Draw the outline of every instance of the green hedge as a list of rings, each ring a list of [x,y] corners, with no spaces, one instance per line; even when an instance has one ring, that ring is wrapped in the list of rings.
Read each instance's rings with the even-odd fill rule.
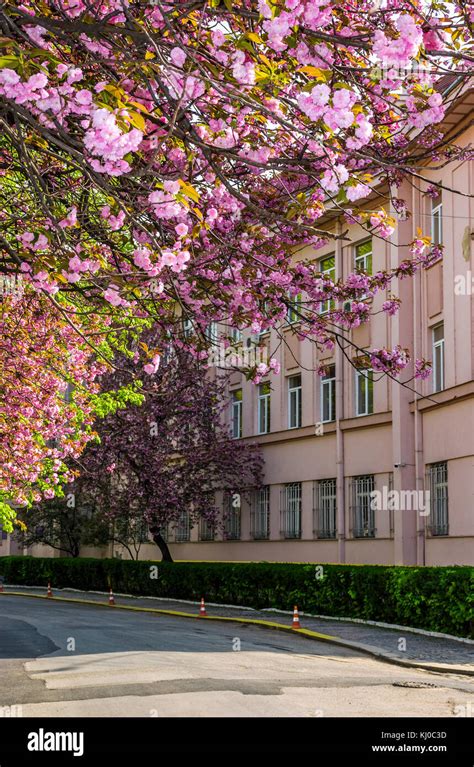
[[[197,600],[204,596],[206,601],[248,606],[256,608],[270,607],[291,610],[296,603],[302,611],[329,616],[358,618],[410,626],[474,638],[474,568],[465,566],[441,567],[413,567],[368,565],[196,562],[169,563],[107,559],[22,557],[0,557],[0,572],[6,583],[45,586],[50,579],[54,587],[70,587],[85,590],[106,590],[111,584],[114,591],[131,594]],[[151,578],[151,567],[158,567],[158,579]],[[322,568],[322,578],[318,578],[318,569]]]

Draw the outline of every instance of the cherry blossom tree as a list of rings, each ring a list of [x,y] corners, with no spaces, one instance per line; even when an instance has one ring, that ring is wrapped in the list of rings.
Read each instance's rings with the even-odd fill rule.
[[[71,481],[74,475],[66,464],[70,458],[78,457],[88,442],[94,437],[93,424],[94,398],[98,396],[97,375],[105,369],[91,360],[91,351],[76,332],[66,323],[60,321],[46,299],[40,293],[28,292],[3,297],[0,314],[0,366],[1,370],[0,425],[0,519],[5,530],[11,531],[15,514],[14,507],[28,505],[43,498],[52,498],[63,482]]]
[[[98,520],[107,520],[110,524],[110,539],[121,542],[130,551],[139,531],[147,537],[149,532],[166,560],[172,561],[166,541],[165,530],[174,528],[184,520],[191,525],[204,520],[217,529],[224,519],[222,508],[216,505],[216,492],[247,495],[261,484],[262,458],[258,447],[254,444],[232,439],[225,414],[227,400],[225,396],[226,382],[223,377],[212,377],[208,369],[187,352],[178,350],[162,362],[149,383],[142,403],[117,409],[98,423],[100,444],[91,444],[78,462],[80,477],[72,487],[75,498],[74,506],[91,508]],[[105,391],[124,387],[134,372],[133,361],[122,360],[120,370],[106,376],[104,382]],[[151,344],[149,333],[146,340]]]
[[[0,522],[6,532],[12,531],[17,509],[62,494],[62,485],[73,480],[78,471],[71,469],[71,461],[77,460],[87,444],[98,437],[94,428],[95,419],[127,403],[140,400],[136,390],[140,382],[129,382],[113,393],[100,393],[99,378],[107,369],[107,363],[97,360],[96,354],[84,338],[79,317],[74,328],[58,314],[44,295],[18,283],[1,297],[0,310]],[[107,341],[102,341],[103,356],[113,357],[114,351],[121,349],[120,343],[109,335]],[[102,323],[89,318],[86,331],[93,333]]]
[[[132,350],[138,377],[152,376],[170,342],[204,358],[210,345],[206,330],[212,320],[227,329],[249,327],[254,332],[281,324],[293,296],[304,294],[298,333],[321,346],[344,340],[347,331],[370,318],[370,304],[362,298],[389,289],[394,277],[409,276],[441,254],[422,231],[411,245],[411,254],[392,269],[333,283],[313,259],[294,259],[295,250],[310,245],[314,253],[330,239],[347,237],[344,230],[336,235],[326,222],[332,214],[358,223],[375,237],[390,238],[398,215],[409,215],[408,201],[398,196],[403,182],[420,181],[419,166],[429,160],[436,166],[473,156],[444,137],[440,127],[446,108],[472,76],[473,2],[433,0],[81,0],[0,1],[0,272],[5,279],[23,279],[53,322],[75,334],[65,358],[77,347],[95,364],[113,365],[110,349],[117,341]],[[419,377],[430,371],[425,361],[411,361],[409,349],[370,349],[371,367],[394,376],[407,369]],[[152,323],[159,335],[153,349],[132,346],[137,333]],[[24,423],[24,454],[38,468],[36,437],[26,431],[41,424]],[[21,491],[6,480],[0,491],[12,501]],[[27,411],[32,394],[26,386],[17,412]],[[446,74],[455,75],[455,86],[445,95],[442,85]],[[400,308],[395,295],[382,308],[391,315]],[[193,323],[191,338],[182,334],[182,317]],[[320,301],[334,300],[334,309],[321,315]],[[256,380],[268,371],[265,366],[248,371]],[[388,204],[371,203],[381,188]],[[30,493],[36,479],[21,480]],[[48,343],[36,355],[48,358]],[[6,344],[14,344],[12,325]],[[21,354],[13,357],[21,367]]]
[[[316,304],[332,292],[340,299],[353,299],[351,311],[333,318],[346,327],[366,318],[357,296],[386,287],[392,273],[335,287],[311,265],[292,264],[294,248],[307,243],[317,248],[333,235],[317,221],[335,207],[351,221],[355,219],[377,236],[389,237],[395,225],[387,210],[362,207],[374,186],[386,183],[397,211],[407,206],[395,193],[402,179],[415,177],[421,161],[434,156],[441,163],[463,152],[445,141],[437,128],[447,106],[436,85],[444,73],[453,72],[465,83],[471,72],[474,4],[414,0],[232,0],[146,1],[29,0],[0,3],[3,50],[0,84],[2,203],[3,270],[19,272],[55,304],[58,291],[87,298],[93,310],[114,309],[115,318],[149,315],[166,331],[176,323],[176,308],[194,320],[201,332],[210,319],[258,328],[281,320],[289,294],[305,290],[311,334],[319,341],[325,337],[324,321],[314,317]],[[413,245],[412,270],[430,247],[422,238]]]

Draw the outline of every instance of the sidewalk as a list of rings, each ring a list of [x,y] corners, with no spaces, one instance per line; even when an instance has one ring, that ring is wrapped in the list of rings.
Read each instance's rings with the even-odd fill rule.
[[[474,640],[463,640],[440,635],[434,636],[404,627],[382,627],[359,621],[339,620],[332,618],[312,617],[300,612],[301,635],[344,646],[369,654],[379,659],[400,665],[451,674],[474,675]],[[283,611],[269,610],[255,610],[251,608],[206,604],[208,618],[214,620],[222,619],[245,623],[251,622],[274,629],[291,630],[292,615]],[[116,607],[153,610],[165,613],[178,613],[183,617],[197,618],[199,613],[199,603],[177,600],[115,594]],[[108,605],[108,593],[86,592],[69,589],[53,589],[54,598]],[[13,594],[46,597],[46,588],[8,585],[4,587],[4,595]],[[400,650],[399,646],[405,646],[405,650]]]

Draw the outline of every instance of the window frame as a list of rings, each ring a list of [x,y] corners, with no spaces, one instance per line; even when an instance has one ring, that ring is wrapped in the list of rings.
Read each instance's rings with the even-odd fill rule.
[[[230,326],[228,330],[228,334],[232,342],[232,345],[237,345],[242,343],[242,335],[243,337],[242,330],[239,328],[234,326]]]
[[[286,323],[289,325],[293,325],[301,321],[301,317],[299,315],[303,312],[301,311],[302,301],[302,292],[300,292],[293,296],[288,293],[288,303],[286,315]],[[299,312],[296,311],[296,308],[299,309]]]
[[[313,530],[315,538],[334,540],[337,536],[337,482],[336,478],[323,479],[315,480],[313,484],[313,519],[314,525]]]
[[[432,351],[433,393],[442,392],[445,388],[445,343],[444,322],[440,322],[431,328]],[[442,329],[442,338],[436,341],[435,338],[435,334],[438,329]],[[438,387],[437,382],[438,374],[440,378],[440,386]],[[440,354],[440,364],[438,361],[438,349]]]
[[[332,375],[326,374],[320,378],[320,418],[322,423],[330,423],[336,421],[336,373],[335,366],[334,364],[328,367],[335,373]],[[325,392],[329,387],[329,415],[334,417],[324,418]]]
[[[241,493],[236,493],[227,491],[224,495],[224,508],[225,512],[224,523],[224,541],[235,540],[241,540],[241,526],[242,504],[242,497]],[[239,495],[239,505],[233,505],[233,498],[235,494]]]
[[[231,411],[232,433],[232,439],[238,439],[242,438],[243,428],[243,392],[242,388],[231,391]],[[237,422],[238,429],[235,428]],[[240,398],[238,396],[240,392]]]
[[[302,379],[301,374],[294,374],[296,375],[289,376],[287,380],[288,398],[287,405],[288,403],[288,429],[292,429],[301,428],[302,422]],[[296,401],[295,407],[296,421],[292,426],[292,411],[293,413],[292,403],[293,395]],[[291,386],[291,381],[299,377],[299,385],[295,386]]]
[[[181,513],[176,521],[174,528],[174,543],[182,543],[189,542],[190,540],[191,527],[190,522],[190,516],[188,511]]]
[[[375,513],[371,503],[371,494],[375,489],[375,474],[352,476],[351,483],[352,519],[352,537],[356,539],[363,538],[376,538]],[[360,502],[363,498],[363,503]]]
[[[319,264],[321,274],[328,275],[334,283],[336,279],[336,257],[334,252],[320,259]],[[319,312],[320,316],[326,314],[331,311],[335,308],[335,303],[334,299],[328,299],[320,302]],[[324,269],[323,266],[324,262],[329,260],[333,260],[333,266],[329,268]]]
[[[251,524],[250,535],[255,540],[268,540],[270,537],[270,485],[265,485],[253,492],[251,515]]]
[[[192,319],[188,317],[183,317],[182,324],[184,338],[187,339],[193,335],[194,333],[194,324]]]
[[[433,245],[443,245],[443,203],[441,197],[437,197],[436,199],[432,199],[431,204],[431,237]]]
[[[355,371],[355,413],[356,417],[361,417],[374,414],[374,377],[373,379],[374,371],[370,368],[357,368]],[[363,412],[359,410],[359,379],[362,375],[367,382],[365,389],[364,402],[364,410]]]
[[[373,271],[373,245],[372,238],[370,238],[358,243],[354,245],[354,272],[360,274],[365,274],[372,277]],[[358,253],[359,249],[370,244],[370,252],[362,254]],[[362,269],[358,264],[362,259],[364,263],[364,267]],[[367,270],[367,260],[370,260],[370,268]]]
[[[282,537],[286,539],[301,539],[302,535],[302,482],[292,482],[285,485],[281,492],[281,529]]]
[[[258,385],[257,404],[257,433],[262,435],[270,432],[271,424],[271,390],[269,382],[264,382]],[[262,388],[268,388],[268,390],[263,393]],[[262,430],[262,420],[264,427]]]
[[[430,521],[429,528],[431,536],[445,536],[449,535],[449,488],[448,461],[442,461],[428,465],[428,479],[430,491]],[[443,490],[440,497],[439,490]],[[442,477],[438,476],[442,473]]]

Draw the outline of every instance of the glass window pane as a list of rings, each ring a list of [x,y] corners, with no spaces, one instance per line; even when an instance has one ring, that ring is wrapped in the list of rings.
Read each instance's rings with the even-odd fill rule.
[[[362,272],[371,275],[372,273],[372,242],[370,239],[369,241],[356,246],[355,255],[355,268],[356,272]]]

